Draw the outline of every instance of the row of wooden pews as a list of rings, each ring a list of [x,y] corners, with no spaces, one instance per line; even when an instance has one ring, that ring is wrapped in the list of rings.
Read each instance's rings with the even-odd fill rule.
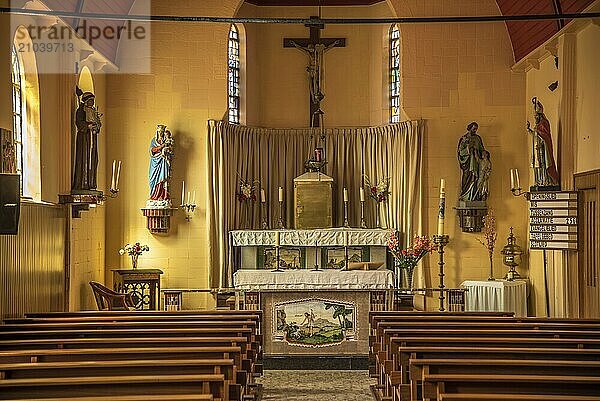
[[[248,401],[257,399],[259,389],[254,380],[262,371],[263,338],[261,333],[262,311],[240,311],[218,310],[167,312],[143,311],[114,311],[28,314],[25,318],[6,320],[0,326],[0,400],[66,400],[70,401],[115,400],[181,400]]]
[[[455,401],[478,400],[511,400],[600,401],[600,320],[533,318],[515,318],[506,313],[434,312],[385,312],[370,312],[371,333],[370,340],[370,374],[379,380],[374,389],[377,399],[387,401],[422,400]]]

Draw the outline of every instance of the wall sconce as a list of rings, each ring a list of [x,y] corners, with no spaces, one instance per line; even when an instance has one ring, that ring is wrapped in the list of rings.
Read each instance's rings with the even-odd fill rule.
[[[185,200],[185,183],[183,180],[182,187],[182,195],[180,208],[187,214],[185,218],[188,222],[192,220],[192,215],[197,207],[196,202],[196,193],[195,189],[193,192],[188,191],[187,198],[187,203]]]
[[[515,197],[522,196],[529,201],[530,198],[530,193],[526,191],[523,191],[521,187],[518,173],[518,169],[512,169],[510,170],[511,178],[511,192]]]

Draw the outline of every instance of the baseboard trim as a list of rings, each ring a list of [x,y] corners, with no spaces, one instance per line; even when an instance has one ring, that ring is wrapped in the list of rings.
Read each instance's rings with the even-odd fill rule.
[[[263,356],[263,366],[265,370],[368,370],[369,361],[367,355],[351,356],[335,356],[313,355],[294,356],[290,355],[280,355],[276,356]]]

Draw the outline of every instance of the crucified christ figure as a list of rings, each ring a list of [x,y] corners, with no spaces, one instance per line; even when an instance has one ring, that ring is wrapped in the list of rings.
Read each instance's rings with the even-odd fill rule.
[[[302,46],[292,40],[290,43],[298,49],[306,53],[309,57],[309,63],[306,69],[308,73],[310,94],[311,94],[311,99],[314,104],[318,104],[324,97],[324,96],[321,90],[321,85],[323,65],[323,55],[328,50],[339,45],[340,41],[336,40],[327,45],[321,43],[313,44],[309,44],[306,46]]]

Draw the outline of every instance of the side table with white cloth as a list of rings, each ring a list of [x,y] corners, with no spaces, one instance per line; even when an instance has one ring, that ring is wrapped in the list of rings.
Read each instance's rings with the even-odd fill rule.
[[[476,281],[468,280],[460,284],[463,288],[467,289],[465,309],[467,311],[514,312],[516,317],[527,317],[527,280],[516,280],[512,281],[502,280]]]

